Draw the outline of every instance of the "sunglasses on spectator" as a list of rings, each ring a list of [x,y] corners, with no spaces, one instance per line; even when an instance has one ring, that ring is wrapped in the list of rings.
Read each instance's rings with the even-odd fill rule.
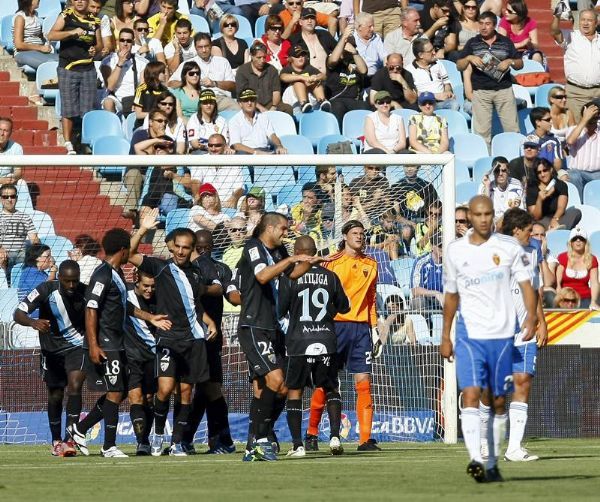
[[[242,228],[234,227],[229,229],[231,233],[238,232],[244,232],[245,230],[245,228],[241,227]]]
[[[13,195],[1,195],[2,199],[6,200],[11,199],[17,199],[17,195],[15,194]]]
[[[298,6],[302,5],[302,2],[301,1],[293,2],[287,1],[289,2],[285,2],[289,5],[292,6]]]
[[[437,217],[441,216],[441,212],[435,211],[429,211],[429,216],[439,216]]]
[[[283,26],[272,26],[267,29],[274,31],[283,31]]]
[[[466,219],[455,219],[455,223],[458,224],[467,224],[468,222],[468,220]]]
[[[540,148],[537,146],[530,145],[526,145],[522,148],[527,149],[532,149],[537,150]]]
[[[507,13],[510,14],[515,14],[517,13],[513,10],[507,7],[506,10]]]
[[[159,105],[166,106],[175,106],[175,103],[173,102],[165,102],[161,101],[160,103],[159,101]]]
[[[549,122],[551,121],[551,117],[544,117],[540,119],[538,119],[545,122]]]
[[[503,168],[497,167],[499,168],[495,168],[493,172],[497,175],[497,174],[502,173],[508,173],[509,171],[509,169],[507,168]]]
[[[428,101],[421,103],[421,106],[433,106],[436,104],[432,101]]]
[[[387,105],[391,104],[391,99],[382,99],[377,101],[376,104],[379,105],[387,104]]]
[[[132,39],[126,39],[120,38],[119,41],[121,43],[132,43],[135,41]]]
[[[255,98],[246,98],[244,99],[240,99],[240,102],[245,103],[257,102],[256,101],[258,100]]]
[[[541,174],[548,172],[552,169],[550,168],[543,168],[539,170],[536,170],[536,174],[540,175]]]
[[[155,122],[163,124],[167,123],[167,120],[165,119],[150,119],[154,122]]]
[[[388,68],[388,70],[397,71],[403,70],[401,65],[390,65],[386,68]]]
[[[225,23],[224,25],[223,23],[223,28],[238,28],[238,27],[237,23]]]
[[[571,242],[575,242],[578,241],[582,242],[586,242],[586,239],[584,237],[580,236],[577,236],[572,239],[571,238]]]
[[[464,8],[467,9],[473,10],[477,9],[477,5],[464,5]]]
[[[137,30],[135,31],[140,32],[149,32],[149,28],[139,28],[141,27],[135,29]]]
[[[562,302],[571,303],[575,303],[577,302],[577,298],[564,298],[560,301]]]
[[[210,143],[206,145],[208,146],[206,147],[211,148],[219,148],[224,146],[224,143],[214,143],[210,144]]]
[[[562,100],[563,99],[567,99],[567,98],[566,94],[559,94],[557,95],[551,96],[552,99],[558,99]]]
[[[200,72],[198,71],[190,71],[185,75],[190,76],[199,76],[200,74]]]

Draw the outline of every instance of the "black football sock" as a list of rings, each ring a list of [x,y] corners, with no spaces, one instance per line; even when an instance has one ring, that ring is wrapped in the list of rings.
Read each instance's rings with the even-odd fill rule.
[[[174,396],[173,394],[173,423],[175,423],[180,412],[181,404],[181,400],[179,394],[175,394]]]
[[[302,399],[287,400],[287,422],[292,438],[294,450],[295,449],[303,445],[302,438]]]
[[[192,402],[188,418],[188,426],[183,435],[183,441],[189,443],[193,443],[194,438],[204,414],[206,406],[206,399],[204,393],[200,388],[200,386],[196,386],[196,388]]]
[[[130,404],[130,415],[136,440],[140,444],[144,442],[144,433],[146,429],[146,414],[143,405],[137,404]]]
[[[253,445],[255,437],[255,426],[257,419],[256,415],[258,407],[259,398],[253,397],[251,400],[249,412],[249,421],[247,442],[246,446],[246,450],[248,451],[252,450]]]
[[[62,423],[62,393],[53,395],[50,391],[48,395],[47,413],[52,439],[52,441],[61,441]]]
[[[78,424],[80,416],[82,407],[82,394],[74,394],[68,396],[66,405],[66,409],[67,427],[73,424]]]
[[[169,407],[169,400],[165,401],[161,401],[156,395],[154,401],[154,418],[155,434],[160,435],[164,435],[164,431],[168,413]]]
[[[274,401],[277,393],[265,386],[262,390],[261,397],[259,398],[258,407],[256,415],[257,421],[255,427],[256,440],[260,441],[268,438],[269,433],[271,429],[271,422],[272,418]]]
[[[100,422],[103,418],[103,406],[106,399],[106,395],[104,395],[99,398],[94,406],[86,416],[86,417],[77,424],[77,428],[80,433],[84,434],[95,425]]]
[[[180,404],[179,412],[176,419],[175,419],[171,443],[173,444],[177,444],[181,442],[184,433],[187,428],[188,424],[188,418],[191,406],[190,404]]]
[[[114,446],[116,446],[116,436],[117,432],[119,404],[118,404],[106,399],[103,406],[103,413],[105,429],[104,434],[104,444],[103,448],[105,451]]]
[[[330,424],[330,438],[335,437],[339,438],[340,434],[341,414],[341,410],[342,406],[340,393],[336,391],[331,391],[326,394],[327,402],[327,410],[329,418]]]
[[[231,446],[233,443],[230,432],[228,417],[228,406],[223,395],[217,399],[209,403],[208,402],[207,413],[209,428],[208,426],[209,434],[214,435],[211,431],[211,425],[215,436],[218,435],[220,441],[227,446]]]
[[[274,428],[277,421],[283,411],[286,407],[286,397],[282,397],[277,394],[273,403],[273,407],[271,415],[271,428]]]
[[[154,409],[152,403],[148,403],[144,405],[145,421],[145,427],[144,432],[142,438],[142,444],[149,444],[149,438],[152,428],[154,421]]]

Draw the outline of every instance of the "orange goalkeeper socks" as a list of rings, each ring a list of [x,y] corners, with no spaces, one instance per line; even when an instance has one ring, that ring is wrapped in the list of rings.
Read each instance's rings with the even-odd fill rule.
[[[326,397],[325,392],[323,388],[316,388],[313,393],[311,400],[309,423],[307,430],[307,434],[310,435],[318,436],[318,428],[324,409],[326,402]]]
[[[369,381],[362,381],[355,384],[357,395],[356,412],[359,425],[360,435],[359,444],[362,444],[369,440],[371,436],[371,432],[373,416],[373,406],[371,394],[371,387]]]

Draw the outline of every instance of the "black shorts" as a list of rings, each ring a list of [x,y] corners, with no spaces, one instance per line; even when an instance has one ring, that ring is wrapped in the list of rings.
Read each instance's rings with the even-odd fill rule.
[[[286,386],[290,389],[302,389],[305,387],[321,387],[328,391],[332,391],[338,387],[338,373],[334,355],[313,356],[290,356],[287,361],[286,380]]]
[[[107,359],[97,366],[89,359],[89,352],[85,351],[85,368],[87,375],[88,388],[92,391],[105,392],[127,392],[127,379],[128,375],[127,364],[127,359],[125,351],[105,351]]]
[[[205,340],[192,340],[188,341],[166,340],[159,338],[157,341],[157,346],[155,374],[158,378],[163,377],[168,377],[175,378],[177,382],[192,384],[203,382],[209,380],[209,372],[208,368],[206,344]]]
[[[220,335],[217,339],[206,342],[207,359],[209,371],[209,381],[222,384],[223,380],[222,351],[223,339]]]
[[[130,391],[137,388],[141,388],[143,394],[145,395],[157,393],[157,380],[155,374],[155,359],[149,359],[143,360],[129,357],[127,362],[128,376],[128,390]]]
[[[40,354],[40,372],[43,380],[46,384],[48,388],[63,388],[67,386],[68,382],[68,373],[75,371],[82,371],[84,362],[84,352],[81,347],[77,347],[68,351],[59,353],[50,352],[42,350]]]
[[[276,331],[266,330],[247,326],[238,328],[238,333],[239,343],[247,359],[250,377],[252,379],[263,376],[275,370],[284,368],[285,350],[282,340],[282,334]]]

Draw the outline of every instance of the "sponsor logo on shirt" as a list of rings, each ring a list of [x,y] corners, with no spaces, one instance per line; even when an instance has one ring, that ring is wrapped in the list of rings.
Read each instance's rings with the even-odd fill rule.
[[[33,289],[27,296],[28,301],[33,302],[39,295],[39,291],[38,293],[37,289]]]
[[[488,283],[502,280],[504,276],[504,273],[500,271],[496,272],[491,272],[480,277],[469,278],[465,280],[465,288],[468,288],[472,286],[477,286]]]
[[[92,293],[93,295],[98,296],[101,294],[104,288],[104,286],[102,283],[98,282],[96,282],[93,288]]]

